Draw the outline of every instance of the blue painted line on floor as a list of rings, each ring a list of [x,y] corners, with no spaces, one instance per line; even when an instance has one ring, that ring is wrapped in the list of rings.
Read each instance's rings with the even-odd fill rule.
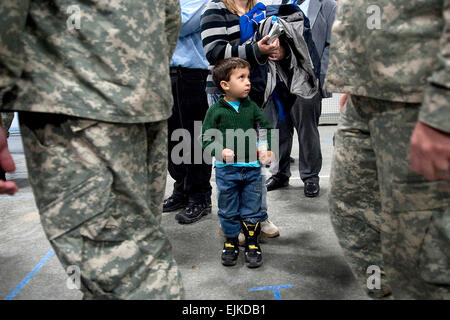
[[[52,248],[45,256],[34,268],[31,272],[27,274],[23,280],[12,290],[4,300],[12,300],[27,284],[36,274],[54,254],[54,250]]]
[[[254,291],[271,290],[272,290],[274,294],[275,300],[282,300],[279,289],[288,289],[293,287],[293,285],[281,285],[279,286],[274,286],[256,287],[252,288],[249,290],[250,292]]]

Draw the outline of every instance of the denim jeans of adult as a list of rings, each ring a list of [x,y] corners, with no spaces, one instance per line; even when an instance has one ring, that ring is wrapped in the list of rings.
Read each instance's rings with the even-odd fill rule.
[[[216,167],[216,182],[218,190],[218,214],[222,229],[226,237],[232,238],[238,236],[241,228],[241,221],[249,222],[253,224],[267,220],[267,209],[265,179],[261,174],[261,168],[247,167],[226,166],[224,167]]]
[[[170,73],[174,103],[172,115],[168,120],[169,138],[169,153],[168,170],[171,177],[175,180],[173,194],[193,202],[202,201],[211,197],[211,187],[210,182],[212,166],[203,161],[203,155],[201,158],[201,163],[197,163],[195,155],[194,157],[195,150],[203,151],[196,136],[194,122],[198,122],[198,130],[201,130],[201,122],[203,121],[208,109],[208,104],[205,89],[206,84],[207,70],[185,68],[179,67],[170,67]],[[181,139],[190,139],[190,149],[177,152],[178,149],[173,150],[178,144],[182,143]],[[186,133],[181,136],[176,135],[179,141],[172,141],[172,135],[176,129],[184,129]],[[188,159],[189,164],[183,160],[180,164],[174,158]],[[189,155],[184,154],[185,151],[189,152]]]

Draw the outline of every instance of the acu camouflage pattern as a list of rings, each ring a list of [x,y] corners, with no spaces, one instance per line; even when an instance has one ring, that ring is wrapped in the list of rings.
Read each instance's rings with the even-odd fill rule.
[[[160,225],[167,168],[167,125],[165,120],[171,113],[172,99],[169,71],[169,60],[175,48],[181,22],[179,2],[174,0],[154,1],[96,0],[92,1],[68,0],[35,1],[31,0],[1,0],[0,5],[0,18],[4,26],[0,30],[0,110],[20,110],[21,131],[30,179],[44,230],[63,266],[77,265],[81,271],[82,290],[85,298],[104,299],[180,299],[183,293],[181,278],[171,252],[171,246]],[[67,23],[72,13],[67,13],[68,8],[74,5],[80,7],[81,29],[68,30]]]
[[[91,1],[67,0],[36,1],[32,0],[1,0],[0,5],[0,17],[3,26],[0,30],[0,98],[17,86],[17,100],[0,103],[0,109],[9,110],[57,113],[98,120],[123,123],[142,123],[166,119],[171,115],[172,99],[169,72],[169,61],[176,45],[181,20],[179,2],[175,0],[159,1],[100,0]],[[74,4],[80,8],[80,29],[69,30],[67,23],[74,16],[66,11]]]
[[[6,134],[7,137],[9,137],[9,130],[14,118],[14,113],[12,112],[3,112],[1,113],[0,114],[0,125],[4,130]]]
[[[429,125],[446,132],[450,131],[450,0],[420,0],[416,1],[400,0],[381,0],[377,1],[357,0],[339,0],[335,20],[332,29],[329,66],[326,81],[326,89],[331,92],[341,92],[398,102],[421,103],[420,108],[419,119]],[[380,29],[369,29],[366,22],[374,17],[373,11],[367,12],[370,5],[376,5],[381,9]]]
[[[411,132],[418,119],[440,130],[450,133],[450,0],[382,0],[374,2],[359,0],[340,0],[332,30],[329,67],[325,85],[328,91],[352,94],[341,116],[336,136],[336,145],[331,174],[329,201],[332,222],[344,252],[357,278],[363,287],[367,289],[367,268],[373,264],[382,269],[381,289],[367,291],[372,297],[405,299],[420,298],[450,298],[450,180],[430,182],[409,170],[408,155]],[[373,4],[380,8],[380,29],[370,29],[367,23],[375,14],[367,9]]]
[[[329,201],[332,222],[341,245],[355,275],[363,287],[367,289],[367,268],[372,265],[379,266],[383,270],[381,290],[367,290],[370,296],[380,298],[389,298],[388,294],[392,290],[393,297],[397,299],[450,299],[450,180],[430,182],[410,170],[408,159],[410,137],[419,114],[419,104],[393,102],[358,96],[351,96],[341,115],[340,122],[336,135],[336,143],[331,175]]]
[[[80,267],[82,290],[85,299],[181,299],[183,293],[181,277],[172,255],[171,246],[161,226],[162,204],[165,189],[167,166],[167,121],[143,124],[116,124],[57,115],[21,112],[19,116],[30,183],[33,189],[43,228],[48,238],[64,268],[73,265]]]

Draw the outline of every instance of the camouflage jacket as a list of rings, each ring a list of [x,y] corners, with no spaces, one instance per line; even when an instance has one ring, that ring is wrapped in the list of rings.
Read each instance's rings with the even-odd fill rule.
[[[339,0],[335,21],[332,28],[330,55],[330,63],[326,80],[326,88],[331,92],[339,92],[365,96],[386,100],[421,104],[419,119],[428,125],[450,133],[450,0],[382,0],[378,1],[354,0]]]
[[[57,113],[110,122],[133,123],[160,121],[170,117],[173,102],[169,74],[169,60],[175,48],[181,22],[179,0],[154,1],[104,0],[83,1],[77,0],[0,0],[0,91],[0,110],[8,110]]]

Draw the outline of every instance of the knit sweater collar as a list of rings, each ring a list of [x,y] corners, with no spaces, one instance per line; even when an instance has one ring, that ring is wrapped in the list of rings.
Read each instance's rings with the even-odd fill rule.
[[[222,97],[221,97],[218,102],[221,104],[219,105],[223,107],[232,108],[234,110],[232,106]],[[240,100],[240,108],[245,107],[249,105],[250,101],[248,98],[245,98]]]

